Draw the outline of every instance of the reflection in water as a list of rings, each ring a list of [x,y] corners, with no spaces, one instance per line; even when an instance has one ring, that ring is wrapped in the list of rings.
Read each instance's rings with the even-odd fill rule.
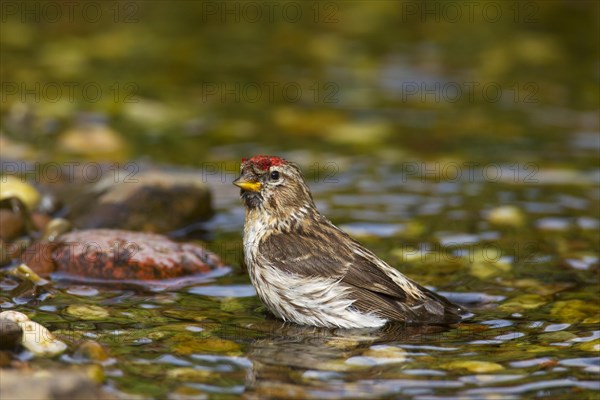
[[[416,357],[422,357],[431,352],[455,352],[460,348],[448,346],[448,339],[443,336],[458,327],[430,326],[410,326],[402,324],[389,324],[379,329],[361,329],[353,330],[304,327],[286,323],[267,321],[268,323],[254,328],[261,330],[267,336],[250,342],[246,355],[252,362],[252,372],[248,374],[247,390],[261,396],[288,396],[304,398],[375,397],[403,392],[408,393],[420,388],[429,393],[435,388],[460,388],[463,383],[445,379],[445,373],[433,370],[408,368]],[[390,373],[385,371],[395,371],[395,379],[380,379]],[[415,378],[418,377],[432,377],[426,380]],[[476,335],[476,328],[470,331]],[[461,340],[466,340],[463,333]]]
[[[249,389],[259,391],[272,386],[274,382],[290,382],[301,383],[306,380],[331,381],[351,378],[344,374],[350,374],[354,371],[362,371],[361,378],[375,377],[378,370],[369,370],[373,367],[396,364],[410,360],[410,353],[401,347],[404,343],[418,350],[420,345],[441,342],[441,333],[449,331],[452,327],[434,326],[409,326],[401,324],[390,324],[378,329],[330,329],[300,326],[276,321],[267,321],[259,327],[252,327],[264,333],[264,338],[254,340],[249,343],[246,355],[252,361],[253,369],[248,382]],[[300,371],[290,376],[289,369]]]
[[[375,342],[381,333],[376,330],[335,330],[322,328],[306,327],[286,323],[274,322],[273,324],[264,326],[260,329],[271,328],[266,333],[267,337],[253,341],[249,346],[248,356],[255,362],[268,366],[288,366],[312,369],[324,364],[325,362],[338,359],[344,359]]]

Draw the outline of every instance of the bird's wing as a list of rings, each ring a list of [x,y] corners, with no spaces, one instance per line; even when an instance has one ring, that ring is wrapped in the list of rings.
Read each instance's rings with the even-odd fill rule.
[[[321,229],[315,230],[295,230],[291,232],[279,232],[270,235],[263,240],[259,248],[259,254],[264,257],[268,257],[268,261],[272,261],[276,266],[285,272],[303,276],[325,277],[338,280],[344,276],[351,265],[353,258],[349,257],[350,253],[349,243],[337,240],[331,236],[332,232]]]
[[[392,320],[411,322],[450,323],[459,321],[462,309],[446,299],[415,283],[381,260],[345,233],[326,221],[319,224],[317,230],[294,230],[290,232],[274,233],[265,238],[259,247],[259,254],[273,265],[285,272],[297,275],[330,278],[348,286],[356,299],[352,306],[363,312],[370,312]]]

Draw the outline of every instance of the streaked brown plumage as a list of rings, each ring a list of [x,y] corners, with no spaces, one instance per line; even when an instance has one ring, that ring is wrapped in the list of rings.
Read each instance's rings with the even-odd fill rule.
[[[356,328],[381,326],[390,320],[412,323],[454,323],[460,321],[463,310],[458,306],[407,278],[338,228],[318,212],[306,183],[298,167],[278,157],[257,156],[242,162],[241,175],[234,183],[242,189],[241,194],[246,210],[244,233],[244,253],[250,276],[259,296],[271,311],[280,318],[300,324],[328,327]]]

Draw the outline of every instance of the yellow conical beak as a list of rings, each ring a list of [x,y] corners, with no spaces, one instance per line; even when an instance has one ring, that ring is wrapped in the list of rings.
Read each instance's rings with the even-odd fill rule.
[[[258,182],[246,181],[241,177],[232,182],[234,183],[233,184],[237,186],[246,191],[259,192],[261,188],[261,183],[257,181]]]

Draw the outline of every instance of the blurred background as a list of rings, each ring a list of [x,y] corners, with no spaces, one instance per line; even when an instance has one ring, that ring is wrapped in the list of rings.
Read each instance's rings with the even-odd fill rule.
[[[300,162],[336,156],[365,156],[385,162],[441,158],[474,161],[530,162],[559,167],[586,167],[597,163],[599,116],[598,4],[593,1],[506,2],[420,2],[416,1],[280,2],[123,1],[115,2],[2,2],[1,52],[2,104],[2,157],[47,161],[85,159],[116,161],[139,159],[196,167],[207,161],[234,160],[259,152],[286,154]]]
[[[0,290],[0,309],[19,309],[69,344],[60,359],[21,357],[15,368],[53,370],[48,379],[60,387],[68,365],[83,370],[117,398],[197,398],[204,397],[295,398],[416,398],[597,398],[600,339],[599,265],[600,221],[600,89],[600,3],[596,1],[141,1],[1,1],[0,6],[0,218]],[[345,337],[343,332],[320,332],[282,324],[267,313],[244,271],[241,238],[245,215],[234,180],[242,157],[275,153],[301,165],[320,211],[404,274],[464,305],[475,314],[469,321],[437,332],[402,331],[406,335]],[[56,259],[37,267],[40,274],[54,261],[51,285],[41,288],[17,267],[19,254],[39,239],[61,241],[71,224],[80,231],[69,232],[74,243],[124,243],[122,231],[102,233],[80,229],[101,227],[127,230],[126,242],[148,244],[138,231],[161,232],[176,240],[208,246],[227,266],[183,281],[123,281],[123,274],[134,280],[145,270]],[[2,383],[13,382],[16,394],[43,386],[24,382],[22,375],[4,378]],[[33,231],[25,219],[27,210],[33,211]],[[16,196],[25,206],[7,209]],[[159,245],[154,258],[167,257]],[[98,276],[114,279],[101,286]],[[387,345],[370,346],[376,338]],[[2,355],[2,368],[12,361]]]

